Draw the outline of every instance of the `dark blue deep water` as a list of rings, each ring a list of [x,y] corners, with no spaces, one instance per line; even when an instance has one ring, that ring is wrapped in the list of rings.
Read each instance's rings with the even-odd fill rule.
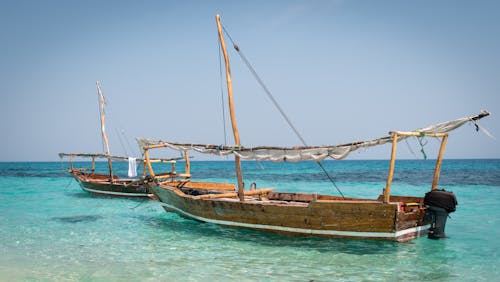
[[[500,236],[500,159],[484,160],[444,160],[439,187],[455,192],[459,205],[448,221],[446,229],[449,238],[444,240],[430,240],[424,237],[406,243],[279,236],[262,232],[234,229],[189,220],[166,212],[155,201],[109,198],[93,196],[81,190],[77,184],[65,171],[66,163],[0,163],[0,281],[280,281],[491,281],[500,278],[499,264]],[[337,190],[314,162],[294,163],[243,162],[243,172],[246,185],[256,181],[258,187],[274,187],[279,191],[295,191],[314,192],[338,195]],[[323,164],[334,178],[337,186],[345,196],[377,197],[385,185],[389,161],[328,161]],[[396,163],[396,171],[392,188],[393,194],[421,196],[430,189],[435,164],[433,160],[401,160]],[[234,182],[234,165],[231,161],[214,162],[192,161],[191,171],[194,180],[210,180]],[[126,174],[127,164],[115,164],[115,169]],[[98,163],[98,170],[106,171],[106,163]],[[178,162],[177,171],[182,170],[183,164]]]

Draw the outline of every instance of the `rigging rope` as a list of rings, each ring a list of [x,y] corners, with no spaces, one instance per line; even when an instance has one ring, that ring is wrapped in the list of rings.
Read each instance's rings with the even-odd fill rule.
[[[137,147],[133,147],[132,147],[125,133],[125,131],[123,128],[121,131],[122,135],[126,142],[126,144],[131,153],[132,154],[127,156],[135,155],[134,154],[139,157],[140,153]],[[136,149],[134,150],[133,148],[134,148]],[[135,153],[136,152],[138,153]]]
[[[134,150],[132,150],[127,138],[124,132],[122,124],[119,121],[115,123],[114,122],[116,119],[111,120],[108,116],[108,124],[107,128],[110,129],[114,129],[114,132],[116,135],[120,144],[122,151],[125,155],[126,156],[131,156],[134,154]],[[115,115],[113,109],[112,105],[109,104],[109,101],[106,101],[107,108],[108,110],[109,116],[113,116],[115,117],[118,115]],[[128,151],[123,140],[124,138],[128,145],[129,150]],[[129,153],[130,150],[130,155]]]
[[[135,206],[131,208],[128,209],[135,209],[142,205],[143,204],[150,199],[142,199],[142,201],[138,204]]]
[[[62,190],[67,191],[70,186],[73,182],[74,179],[72,177],[69,182],[65,187],[65,188]]]
[[[407,139],[404,139],[404,140],[406,144],[408,149],[415,158],[417,158],[417,156],[411,147],[408,141],[408,137]]]
[[[136,148],[131,146],[129,139],[125,133],[124,127],[120,120],[115,119],[111,119],[110,120],[108,116],[106,128],[112,130],[114,129],[116,136],[118,139],[121,146],[122,152],[127,156],[140,156],[141,152]],[[103,109],[103,111],[106,115],[106,112],[111,116],[117,117],[115,116],[112,105],[105,97],[105,105],[107,106],[107,110]],[[101,112],[100,99],[98,95],[100,122],[102,119]],[[103,151],[105,151],[105,143],[102,137],[101,140]]]
[[[295,134],[300,140],[304,146],[308,146],[305,140],[298,131],[273,96],[260,77],[240,49],[238,45],[234,42],[232,38],[224,26],[222,26],[222,29],[233,45],[234,49],[236,50],[240,57],[244,62],[254,77],[263,89],[265,93],[266,93],[268,97],[273,103],[287,123],[294,132]],[[345,198],[343,194],[336,184],[333,178],[327,171],[321,162],[317,162],[317,163],[326,175],[330,181],[343,198]]]
[[[424,137],[417,137],[418,142],[421,148],[420,152],[422,153],[424,160],[428,159],[427,158],[427,155],[424,149],[425,145],[426,146],[428,142]]]
[[[128,152],[123,143],[123,141],[119,132],[117,128],[115,128],[115,132],[118,137],[120,144],[125,153],[126,156],[131,156],[128,153]]]

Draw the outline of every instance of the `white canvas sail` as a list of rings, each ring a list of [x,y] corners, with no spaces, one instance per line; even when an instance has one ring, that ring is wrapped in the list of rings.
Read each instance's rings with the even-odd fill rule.
[[[256,147],[228,146],[205,144],[187,144],[139,138],[137,140],[141,149],[148,146],[166,147],[180,151],[193,150],[197,152],[222,156],[234,154],[245,160],[267,160],[277,162],[281,162],[285,161],[294,162],[309,160],[318,162],[323,160],[328,157],[338,160],[346,157],[352,152],[358,149],[380,145],[392,142],[393,137],[390,135],[383,137],[367,141],[354,142],[346,144],[325,146],[276,147],[262,146]],[[479,115],[467,117],[445,122],[408,132],[398,137],[398,142],[411,136],[425,136],[437,134],[443,134],[458,128],[468,122],[471,122],[478,126],[476,121],[490,113],[486,111],[482,111]]]

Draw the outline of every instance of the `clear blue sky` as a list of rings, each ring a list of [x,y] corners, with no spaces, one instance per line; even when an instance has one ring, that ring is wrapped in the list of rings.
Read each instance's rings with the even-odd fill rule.
[[[218,44],[214,16],[220,12],[224,24],[309,145],[335,144],[379,137],[391,130],[408,130],[477,113],[482,109],[489,109],[493,115],[479,123],[496,136],[496,141],[468,126],[451,133],[445,158],[500,158],[500,1],[70,1],[2,1],[0,10],[0,161],[45,161],[58,160],[57,152],[102,152],[95,81],[100,80],[108,103],[107,114],[112,153],[123,154],[127,142],[135,147],[134,136],[140,136],[182,142],[223,144],[224,140],[222,123]],[[231,53],[236,111],[242,143],[246,145],[301,145],[234,52]],[[352,154],[354,159],[389,158],[388,146]],[[398,156],[414,158],[407,146],[402,145]],[[129,139],[120,143],[117,132]],[[438,143],[429,139],[429,151]],[[411,148],[418,152],[415,142],[410,142]]]

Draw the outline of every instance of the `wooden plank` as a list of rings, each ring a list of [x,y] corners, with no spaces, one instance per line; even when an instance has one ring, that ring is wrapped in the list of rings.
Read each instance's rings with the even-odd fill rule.
[[[231,192],[233,193],[213,194],[209,194],[197,196],[194,196],[194,198],[199,199],[207,199],[226,198],[230,198],[234,197],[239,196],[238,192]],[[244,191],[244,196],[247,196],[264,194],[268,193],[274,190],[274,188],[267,188],[263,189],[253,190],[248,191]]]
[[[414,227],[421,226],[429,224],[428,220],[425,219],[425,210],[423,209],[418,209],[411,212],[402,212],[398,213],[396,223],[396,230],[402,230]]]
[[[185,188],[203,189],[214,190],[221,190],[236,191],[236,185],[232,183],[225,183],[205,182],[191,182],[191,181],[186,183],[182,186]]]

